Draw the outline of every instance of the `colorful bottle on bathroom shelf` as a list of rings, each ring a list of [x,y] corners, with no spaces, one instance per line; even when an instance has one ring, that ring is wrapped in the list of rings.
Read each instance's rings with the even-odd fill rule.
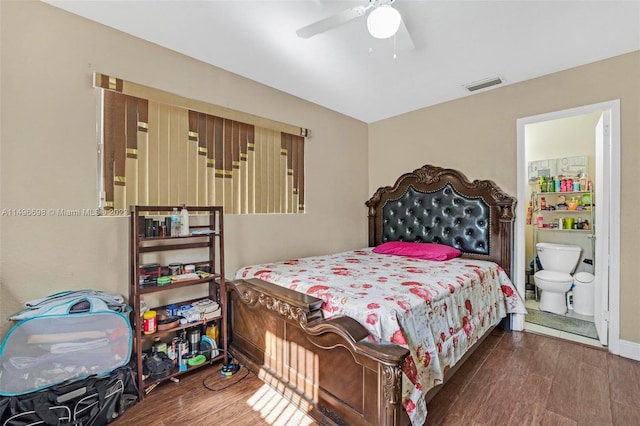
[[[579,177],[579,183],[580,191],[587,191],[588,189],[588,181],[585,173],[583,172],[582,172]]]
[[[547,181],[546,176],[542,175],[539,180],[540,182],[541,193],[542,192],[547,192]]]

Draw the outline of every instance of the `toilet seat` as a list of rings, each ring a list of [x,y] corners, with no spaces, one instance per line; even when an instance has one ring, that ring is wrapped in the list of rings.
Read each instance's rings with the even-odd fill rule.
[[[542,270],[535,273],[533,277],[537,277],[540,279],[545,281],[558,283],[563,282],[572,281],[572,276],[568,273],[561,272],[555,271]]]

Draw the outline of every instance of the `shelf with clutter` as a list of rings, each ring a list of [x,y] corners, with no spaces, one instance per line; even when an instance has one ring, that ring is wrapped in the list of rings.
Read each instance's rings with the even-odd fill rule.
[[[206,366],[218,361],[227,362],[226,285],[224,275],[223,208],[218,206],[132,206],[131,221],[131,260],[130,299],[133,306],[132,327],[134,332],[133,343],[133,355],[136,362],[136,373],[140,400],[160,383],[169,380],[194,369]]]
[[[533,181],[530,181],[530,184],[535,186],[531,189],[536,193],[553,193],[592,192],[592,183],[587,177],[586,173],[582,172],[577,176],[564,176],[560,175],[555,177],[550,177],[543,175]]]
[[[586,173],[582,172],[577,176],[569,177],[565,176],[549,177],[543,175],[531,182],[532,188],[531,199],[527,213],[527,224],[531,224],[537,230],[574,231],[589,232],[593,230],[594,222],[592,183],[587,177]]]
[[[581,191],[573,191],[566,193],[534,193],[532,197],[532,203],[535,207],[533,208],[536,213],[535,228],[539,230],[549,230],[547,229],[574,231],[591,231],[593,226],[594,218],[593,212],[592,196],[591,192]]]

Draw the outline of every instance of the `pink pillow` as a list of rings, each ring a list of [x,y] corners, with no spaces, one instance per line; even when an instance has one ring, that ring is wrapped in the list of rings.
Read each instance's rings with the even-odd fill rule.
[[[400,241],[394,241],[381,244],[373,249],[373,253],[384,254],[390,254],[430,260],[444,261],[461,256],[461,251],[453,247],[442,244],[406,242]]]

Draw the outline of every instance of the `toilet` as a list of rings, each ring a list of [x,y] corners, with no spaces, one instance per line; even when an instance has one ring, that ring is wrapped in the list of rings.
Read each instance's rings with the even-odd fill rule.
[[[536,286],[541,290],[539,310],[562,315],[567,313],[566,294],[571,288],[573,281],[571,274],[577,266],[581,252],[581,248],[577,246],[549,243],[537,243],[536,246],[538,256],[543,269],[534,274],[534,281]]]

